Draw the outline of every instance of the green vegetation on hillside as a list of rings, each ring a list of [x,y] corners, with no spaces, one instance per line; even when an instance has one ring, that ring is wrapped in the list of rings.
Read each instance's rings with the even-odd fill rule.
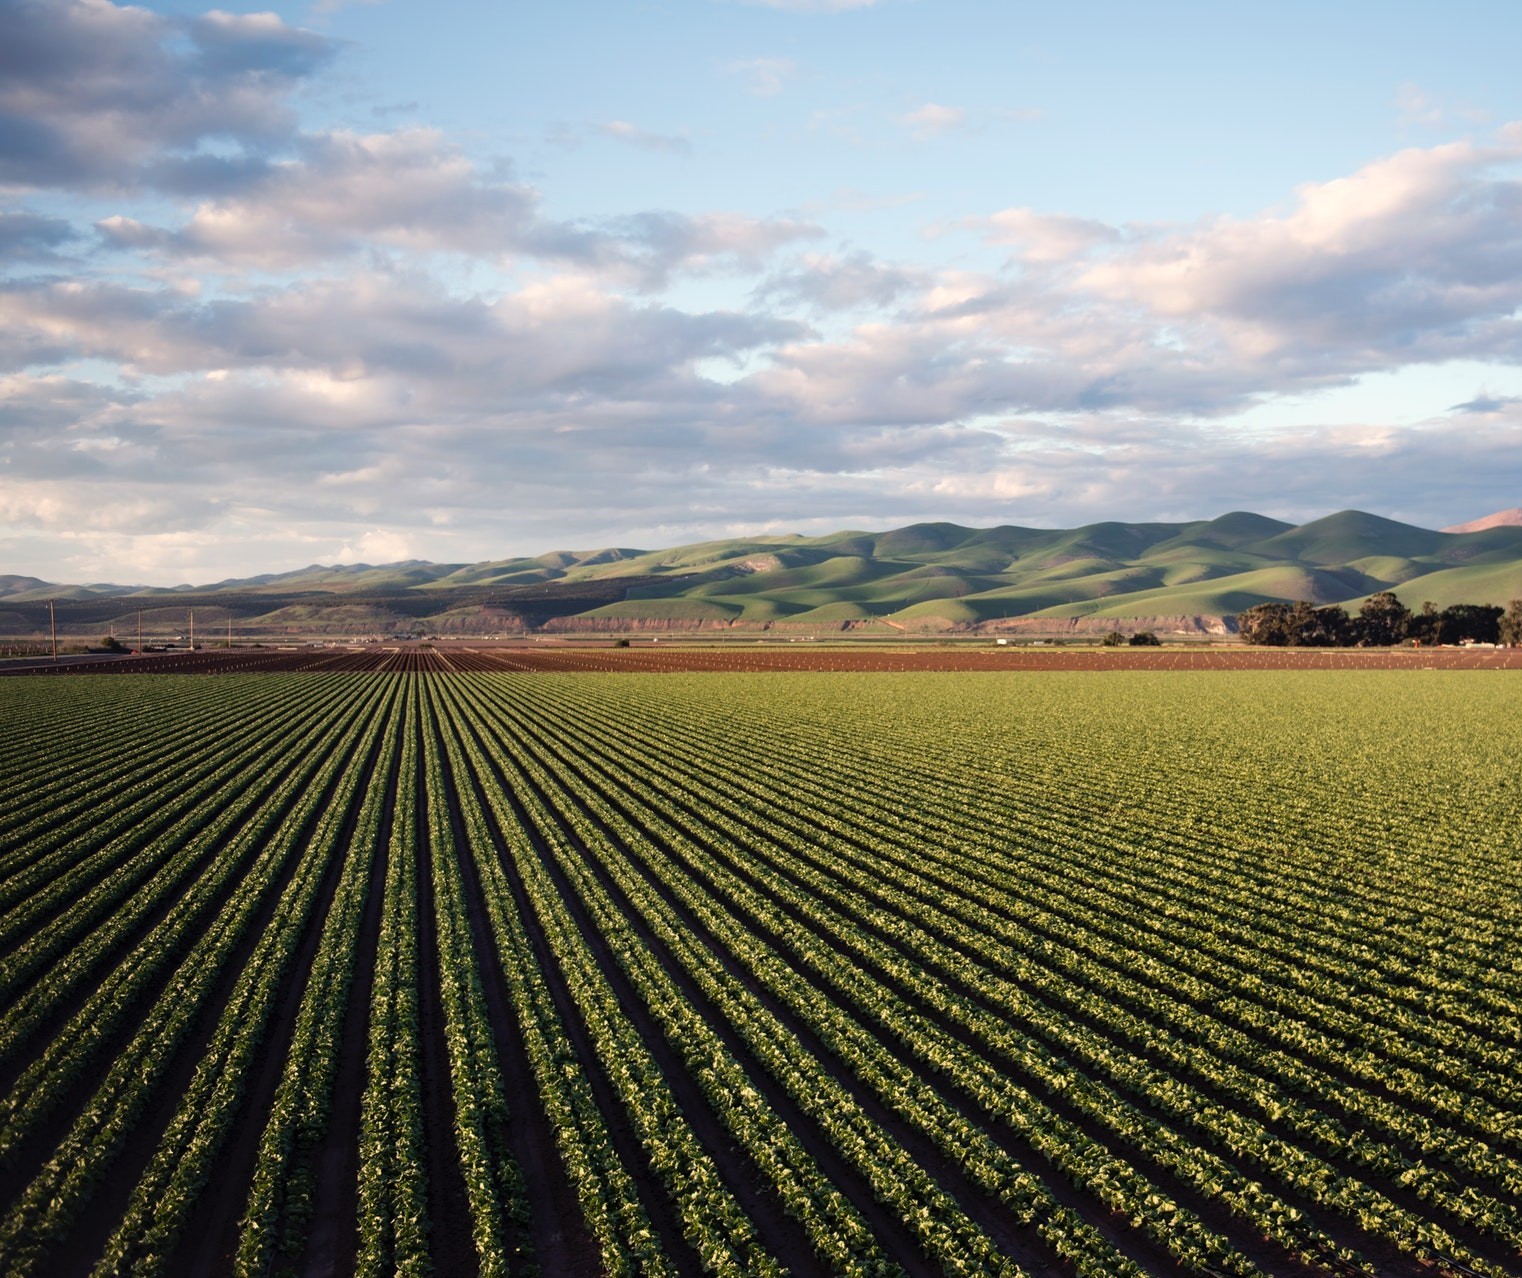
[[[1067,531],[929,523],[889,531],[724,539],[658,551],[612,548],[464,565],[403,564],[309,569],[192,589],[130,591],[119,587],[51,587],[29,578],[0,578],[0,600],[36,621],[45,598],[65,599],[93,634],[101,621],[123,623],[138,606],[189,606],[236,599],[236,616],[254,625],[352,624],[352,632],[383,626],[387,617],[426,631],[431,617],[462,618],[479,609],[501,620],[492,629],[605,627],[623,618],[641,625],[839,626],[876,618],[914,629],[993,627],[1020,619],[1104,631],[1106,622],[1135,619],[1201,628],[1267,603],[1337,605],[1354,612],[1368,597],[1399,587],[1403,596],[1445,608],[1458,603],[1501,605],[1522,594],[1522,526],[1497,526],[1470,533],[1440,533],[1350,510],[1297,527],[1246,512],[1181,524],[1103,522]],[[355,611],[348,614],[321,611],[338,603]]]

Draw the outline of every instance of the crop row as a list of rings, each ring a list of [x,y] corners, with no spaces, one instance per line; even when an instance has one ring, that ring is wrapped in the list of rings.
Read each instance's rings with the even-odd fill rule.
[[[374,675],[0,681],[0,699],[39,746],[0,745],[0,1275],[361,1272],[615,1275],[1110,1276],[1509,1275],[1522,1270],[1522,887],[1515,874],[1522,792],[1483,732],[1506,733],[1522,705],[1511,687],[1371,674],[661,677],[510,674],[465,657]],[[103,753],[94,785],[75,766],[92,740]]]

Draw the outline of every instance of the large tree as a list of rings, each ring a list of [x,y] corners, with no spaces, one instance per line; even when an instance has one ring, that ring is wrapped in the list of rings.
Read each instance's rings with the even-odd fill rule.
[[[1390,646],[1401,642],[1406,636],[1411,614],[1392,591],[1382,591],[1371,596],[1360,609],[1357,621],[1358,643],[1369,646]]]
[[[1441,643],[1458,643],[1467,640],[1478,643],[1497,643],[1500,639],[1500,624],[1504,611],[1502,607],[1490,605],[1456,604],[1443,610],[1441,617]]]
[[[1420,611],[1411,615],[1408,622],[1407,637],[1420,645],[1429,646],[1441,643],[1442,623],[1442,615],[1430,600],[1423,603]]]
[[[1265,646],[1339,646],[1353,642],[1352,625],[1346,613],[1340,606],[1334,605],[1318,608],[1303,600],[1292,605],[1281,603],[1265,603],[1246,610],[1237,617],[1239,633],[1249,643]]]
[[[1500,641],[1513,645],[1522,645],[1522,597],[1512,600],[1498,627]]]
[[[1249,644],[1265,646],[1287,646],[1292,642],[1293,628],[1291,623],[1292,610],[1289,604],[1272,602],[1250,607],[1237,616],[1238,630],[1241,638]]]

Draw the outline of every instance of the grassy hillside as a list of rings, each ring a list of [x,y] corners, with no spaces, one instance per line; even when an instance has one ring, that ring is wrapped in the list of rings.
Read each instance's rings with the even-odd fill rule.
[[[319,566],[202,587],[139,589],[111,586],[52,586],[32,578],[0,577],[0,595],[24,627],[46,617],[47,599],[56,600],[62,624],[85,627],[130,616],[140,606],[166,616],[194,607],[219,608],[245,626],[341,633],[409,629],[468,630],[475,616],[494,629],[561,629],[892,626],[928,630],[998,628],[1044,620],[1065,624],[1147,617],[1201,626],[1269,601],[1357,604],[1374,592],[1393,588],[1412,609],[1429,599],[1440,607],[1459,602],[1503,604],[1522,593],[1522,527],[1502,523],[1469,532],[1434,532],[1359,511],[1345,511],[1299,526],[1241,511],[1188,523],[1098,523],[1074,529],[970,528],[950,523],[925,523],[883,532],[845,531],[812,538],[795,535],[722,539],[654,551],[614,547],[477,563]]]

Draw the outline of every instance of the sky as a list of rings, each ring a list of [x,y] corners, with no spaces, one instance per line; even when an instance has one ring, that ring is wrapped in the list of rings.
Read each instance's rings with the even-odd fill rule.
[[[614,545],[648,549],[734,535],[891,528],[922,520],[1064,528],[1098,520],[1189,520],[1245,509],[1299,522],[1351,507],[1437,528],[1522,502],[1522,7],[1506,3],[1049,3],[976,0],[571,0],[558,4],[329,0],[264,7],[0,0],[0,571],[71,582],[200,583],[318,563],[465,562]]]

